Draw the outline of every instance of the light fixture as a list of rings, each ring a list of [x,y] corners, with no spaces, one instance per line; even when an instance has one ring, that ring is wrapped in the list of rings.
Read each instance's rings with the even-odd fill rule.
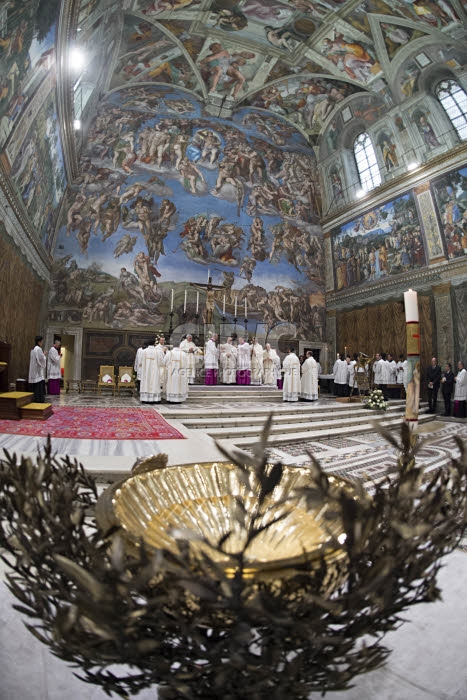
[[[81,120],[79,119],[74,119],[73,124],[74,131],[75,130],[80,130],[81,128]]]
[[[408,171],[412,171],[420,167],[420,164],[417,162],[413,161],[407,164],[407,169]]]
[[[79,47],[74,47],[70,49],[69,60],[69,64],[71,69],[75,71],[80,71],[84,68],[85,62],[85,57],[83,52]]]

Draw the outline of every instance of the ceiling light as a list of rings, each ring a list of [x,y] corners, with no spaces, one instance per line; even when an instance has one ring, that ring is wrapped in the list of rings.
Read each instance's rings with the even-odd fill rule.
[[[85,64],[85,59],[83,51],[80,49],[75,47],[70,50],[69,58],[70,68],[75,71],[79,71],[83,69]]]
[[[414,162],[410,162],[407,166],[407,170],[409,171],[412,171],[420,167],[420,164],[418,162],[412,161]]]

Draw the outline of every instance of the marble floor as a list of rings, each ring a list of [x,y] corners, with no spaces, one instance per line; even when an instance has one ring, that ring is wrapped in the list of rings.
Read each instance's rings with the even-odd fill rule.
[[[329,693],[326,698],[335,700],[467,700],[467,667],[464,660],[467,639],[465,582],[467,578],[467,542],[463,547],[447,557],[439,578],[444,600],[435,603],[419,605],[407,612],[408,623],[387,636],[387,644],[393,651],[385,667],[355,680],[355,687],[342,693]],[[211,401],[203,397],[201,388],[193,391],[188,402],[182,405],[160,404],[156,408],[187,439],[156,441],[112,440],[53,440],[55,453],[75,455],[103,484],[125,475],[138,457],[165,451],[171,464],[222,459],[213,439],[204,430],[191,430],[182,423],[187,410],[216,417],[228,404],[218,395]],[[0,700],[61,700],[66,694],[67,700],[104,700],[104,693],[79,681],[65,664],[54,657],[23,628],[21,615],[12,609],[13,599],[3,585],[0,600]],[[271,448],[271,457],[289,464],[304,464],[310,461],[310,453],[317,457],[326,471],[361,480],[370,492],[374,481],[395,470],[397,453],[377,432],[287,441]],[[430,469],[446,464],[457,451],[454,435],[467,439],[467,424],[438,419],[418,428],[426,440],[419,457]],[[52,398],[52,403],[59,405],[118,407],[140,406],[138,399],[130,396],[113,397],[71,393]],[[239,413],[269,408],[281,411],[282,405],[280,393],[273,391],[258,398],[253,391],[235,399],[235,408]],[[34,454],[45,439],[0,434],[0,451],[4,448],[17,454]],[[333,398],[320,397],[316,405],[317,410],[332,409],[336,404]],[[156,691],[144,691],[137,697],[144,700],[157,698]],[[303,404],[289,405],[291,415],[303,411]],[[0,564],[0,579],[5,575]]]

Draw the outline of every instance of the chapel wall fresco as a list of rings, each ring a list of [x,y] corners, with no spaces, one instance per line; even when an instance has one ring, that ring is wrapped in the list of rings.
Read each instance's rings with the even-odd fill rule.
[[[66,224],[59,230],[53,266],[53,281],[49,305],[49,321],[75,323],[88,328],[152,329],[167,328],[173,293],[174,325],[195,321],[197,297],[200,324],[203,320],[208,276],[214,284],[214,323],[234,321],[236,303],[238,320],[243,319],[246,300],[250,333],[258,323],[270,328],[281,322],[296,323],[299,338],[324,340],[324,262],[322,233],[319,225],[321,202],[315,154],[301,133],[284,119],[249,107],[238,110],[230,121],[206,115],[197,99],[191,93],[166,86],[139,85],[111,92],[100,106],[81,157],[82,180],[70,199]]]
[[[59,4],[56,0],[10,0],[0,5],[0,148],[4,145],[10,135],[21,121],[21,117],[50,73],[55,71],[55,33],[58,20]]]
[[[396,199],[366,212],[357,218],[331,231],[331,244],[333,263],[334,290],[339,291],[387,279],[406,272],[419,269],[427,265],[444,259],[453,260],[467,256],[467,166],[420,185]]]

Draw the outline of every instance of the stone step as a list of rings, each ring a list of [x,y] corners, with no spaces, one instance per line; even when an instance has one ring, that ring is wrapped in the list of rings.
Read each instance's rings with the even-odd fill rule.
[[[189,413],[190,419],[177,414],[177,418],[182,421],[185,426],[191,429],[206,429],[209,433],[211,428],[254,426],[262,426],[271,411],[271,407],[260,410],[248,410],[249,415],[245,415],[246,410],[229,411],[221,410],[216,412],[216,418],[207,418],[203,416],[193,417],[193,413]],[[360,406],[355,406],[350,412],[348,408],[326,408],[316,409],[309,408],[299,411],[277,411],[273,408],[273,424],[282,425],[290,422],[301,423],[327,421],[346,421],[350,416],[354,419],[360,417],[367,421],[372,412]],[[404,407],[399,405],[389,406],[386,413],[390,415],[404,412]]]
[[[355,416],[336,416],[332,419],[324,415],[324,419],[309,421],[308,425],[310,430],[316,431],[325,431],[331,427],[353,426],[354,428],[359,430],[361,424],[371,424],[372,419],[381,422],[388,418],[393,418],[398,420],[402,419],[403,411],[397,411],[391,412],[388,417],[386,414],[380,414],[369,416],[369,412],[364,409],[365,413]],[[262,423],[252,425],[251,421],[237,425],[229,423],[223,428],[218,421],[209,428],[200,428],[206,430],[210,436],[216,439],[224,438],[249,437],[258,437],[261,431]],[[303,425],[307,421],[301,422],[296,420],[292,417],[288,416],[286,421],[273,421],[271,428],[271,435],[282,433],[297,433],[297,424]]]
[[[279,445],[284,443],[319,440],[322,440],[334,437],[356,437],[367,432],[374,432],[375,428],[373,422],[369,422],[356,425],[342,425],[338,426],[328,424],[327,427],[318,430],[312,429],[305,431],[286,432],[282,431],[277,433],[273,433],[269,436],[268,445]],[[237,436],[233,435],[229,437],[225,436],[218,439],[219,444],[229,449],[233,447],[247,448],[257,442],[259,438],[259,431],[255,435],[249,436]],[[397,428],[401,422],[402,416],[398,416],[376,421],[383,426],[390,429]],[[434,420],[432,415],[425,415],[419,417],[419,423],[423,423]]]

